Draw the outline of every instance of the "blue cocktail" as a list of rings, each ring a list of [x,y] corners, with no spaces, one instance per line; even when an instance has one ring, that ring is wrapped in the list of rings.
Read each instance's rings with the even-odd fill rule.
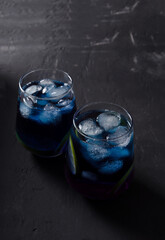
[[[134,148],[133,141],[133,122],[129,113],[118,105],[105,103],[93,103],[84,107],[75,113],[73,120],[73,124],[69,141],[66,168],[66,176],[69,183],[72,187],[87,197],[95,199],[105,199],[114,198],[126,189],[127,189],[132,179],[133,171]]]
[[[19,86],[19,91],[17,111],[16,131],[18,139],[21,141],[24,146],[34,153],[41,156],[50,157],[58,155],[62,153],[67,143],[69,133],[72,123],[73,115],[76,109],[75,98],[72,87],[72,80],[68,74],[62,71],[58,70],[53,71],[49,70],[37,70],[29,73],[24,76],[20,79]]]

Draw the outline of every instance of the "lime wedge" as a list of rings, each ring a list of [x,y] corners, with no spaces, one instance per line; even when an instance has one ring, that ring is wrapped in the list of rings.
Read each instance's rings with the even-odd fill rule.
[[[75,175],[77,172],[77,160],[75,151],[73,143],[71,136],[70,135],[69,140],[68,154],[70,167],[71,172]]]

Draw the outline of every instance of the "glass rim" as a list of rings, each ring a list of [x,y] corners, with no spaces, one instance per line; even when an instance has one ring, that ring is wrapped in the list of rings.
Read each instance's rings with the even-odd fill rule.
[[[23,86],[21,86],[24,79],[28,76],[33,73],[44,71],[53,72],[54,70],[50,68],[51,69],[47,68],[38,68],[40,69],[36,69],[32,70],[29,72],[21,76],[19,80],[19,88],[23,94],[25,93],[26,95],[35,99],[42,100],[52,100],[59,99],[65,96],[71,91],[72,91],[73,87],[73,81],[69,74],[68,73],[64,71],[59,69],[55,69],[56,72],[60,72],[66,75],[68,78],[70,82],[68,85],[71,87],[64,93],[56,97],[43,97],[45,98],[35,96],[31,94],[25,92],[25,90],[21,87]]]
[[[99,141],[103,141],[108,143],[108,142],[120,139],[126,135],[127,135],[132,131],[133,127],[133,119],[132,117],[126,109],[117,104],[109,102],[103,101],[100,101],[96,102],[92,102],[88,103],[81,107],[74,113],[73,118],[73,125],[79,134],[86,138],[91,139],[89,140],[94,140],[98,142]],[[90,135],[85,134],[80,130],[76,124],[75,119],[80,112],[86,108],[92,106],[97,105],[100,104],[105,104],[112,105],[121,109],[126,113],[129,118],[131,122],[130,123],[130,127],[127,132],[123,134],[118,137],[110,139],[110,140],[105,139],[101,138],[97,138],[89,136]]]

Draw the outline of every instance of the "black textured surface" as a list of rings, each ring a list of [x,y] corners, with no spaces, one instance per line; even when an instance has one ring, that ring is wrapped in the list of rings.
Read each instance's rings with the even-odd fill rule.
[[[165,234],[165,143],[164,139],[165,133],[164,123],[165,115],[165,25],[165,2],[161,0],[157,1],[151,0],[87,0],[83,1],[73,0],[11,0],[0,0],[0,101],[1,116],[0,121],[1,130],[0,147],[1,154],[0,163],[0,240],[7,240],[43,240],[48,239],[63,240],[92,240],[165,239]],[[71,189],[66,183],[63,172],[63,159],[42,161],[35,158],[18,143],[15,137],[15,119],[18,84],[19,77],[30,70],[39,67],[57,67],[66,71],[71,75],[74,81],[74,88],[79,106],[91,101],[104,100],[116,103],[126,108],[133,115],[135,130],[135,179],[130,191],[114,202],[100,203],[87,200]]]

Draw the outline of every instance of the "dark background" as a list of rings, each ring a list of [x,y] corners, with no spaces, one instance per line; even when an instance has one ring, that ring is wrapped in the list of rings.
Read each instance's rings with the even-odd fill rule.
[[[1,131],[0,146],[0,240],[7,240],[92,240],[165,239],[165,143],[164,139],[165,131],[165,26],[165,0],[143,0],[48,0],[0,0],[0,127]],[[63,159],[41,161],[35,158],[17,142],[15,135],[15,123],[18,83],[20,75],[39,67],[59,68],[66,71],[72,76],[78,106],[97,100],[104,100],[122,105],[130,112],[134,119],[135,135],[135,178],[130,190],[115,202],[95,202],[87,200],[70,188],[65,181],[63,170]]]

